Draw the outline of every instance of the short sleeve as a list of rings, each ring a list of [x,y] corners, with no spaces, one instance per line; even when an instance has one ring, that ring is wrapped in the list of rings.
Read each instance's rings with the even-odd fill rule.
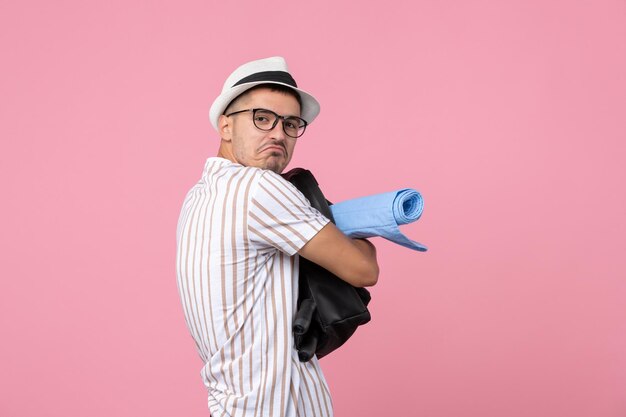
[[[260,177],[253,192],[249,208],[248,226],[250,240],[252,244],[262,247],[273,247],[292,256],[299,250],[325,226],[330,220],[324,216],[316,209],[311,206],[309,202],[297,188],[277,174],[271,171],[266,171]]]

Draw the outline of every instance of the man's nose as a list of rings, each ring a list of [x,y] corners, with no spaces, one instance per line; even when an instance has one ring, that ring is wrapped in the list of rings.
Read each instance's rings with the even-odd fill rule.
[[[270,132],[271,136],[274,138],[283,140],[286,139],[286,135],[284,131],[284,119],[278,118],[277,121],[276,125],[274,127]]]

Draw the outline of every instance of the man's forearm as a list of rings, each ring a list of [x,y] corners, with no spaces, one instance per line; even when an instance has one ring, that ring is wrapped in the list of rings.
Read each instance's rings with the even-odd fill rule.
[[[376,250],[370,242],[363,239],[351,239],[338,229],[331,221],[299,250],[300,255],[321,266],[352,285],[356,287],[372,286],[377,283],[379,269],[376,258]]]
[[[368,240],[359,238],[354,238],[356,239],[351,239],[353,243],[362,254],[368,259],[371,264],[371,273],[372,279],[368,280],[369,281],[362,286],[371,286],[376,284],[378,278],[379,272],[379,267],[377,262],[376,253],[376,249],[374,245]]]

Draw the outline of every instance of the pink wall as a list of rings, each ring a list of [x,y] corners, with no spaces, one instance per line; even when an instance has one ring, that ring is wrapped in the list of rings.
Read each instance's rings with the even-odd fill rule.
[[[313,169],[329,199],[340,200],[401,187],[420,189],[426,201],[423,219],[402,229],[411,237],[431,247],[424,255],[376,239],[382,272],[371,306],[373,319],[347,346],[322,362],[333,393],[336,416],[521,417],[617,417],[626,416],[626,168],[626,3],[622,1],[395,1],[378,4],[323,0],[299,6],[295,3],[119,1],[17,1],[0,3],[0,159],[2,200],[0,318],[1,332],[0,415],[10,417],[207,416],[206,397],[199,375],[200,362],[184,323],[175,282],[175,227],[183,196],[199,176],[206,157],[215,154],[217,141],[208,121],[208,109],[228,72],[244,61],[277,54],[285,55],[300,85],[320,98],[323,112],[298,145],[293,165]]]

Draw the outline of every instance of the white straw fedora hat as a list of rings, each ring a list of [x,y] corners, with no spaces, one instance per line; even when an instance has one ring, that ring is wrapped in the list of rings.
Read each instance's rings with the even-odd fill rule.
[[[244,64],[239,67],[229,76],[224,84],[221,94],[214,101],[210,109],[210,121],[214,128],[218,131],[218,120],[232,100],[254,86],[262,84],[279,84],[290,88],[298,93],[302,100],[301,117],[310,124],[320,112],[320,106],[317,100],[310,94],[298,88],[295,81],[289,72],[287,66],[285,59],[277,56],[253,61]]]

